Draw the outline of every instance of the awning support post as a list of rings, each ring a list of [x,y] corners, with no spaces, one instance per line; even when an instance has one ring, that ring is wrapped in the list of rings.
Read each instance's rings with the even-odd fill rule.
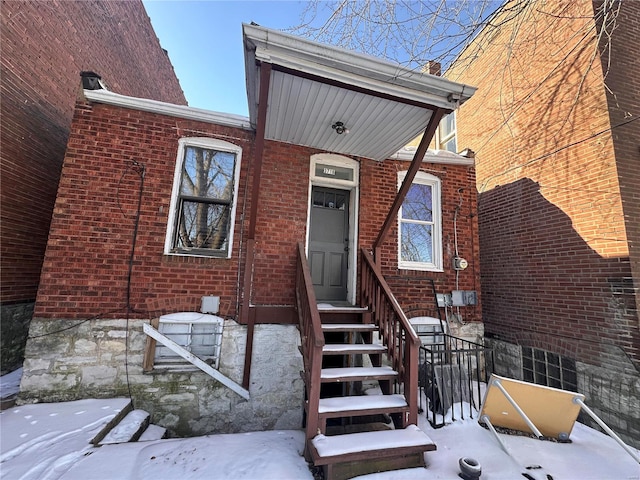
[[[438,126],[441,119],[449,111],[442,108],[438,108],[431,112],[431,117],[425,130],[422,138],[415,152],[414,157],[403,182],[398,192],[372,248],[376,264],[380,261],[380,250],[391,228],[395,224],[397,214],[419,169],[421,165],[425,154]]]
[[[258,105],[258,116],[256,128],[255,153],[255,159],[251,200],[247,240],[247,260],[245,265],[244,284],[240,317],[241,323],[247,324],[247,336],[243,377],[242,385],[245,389],[249,389],[252,356],[255,324],[255,316],[249,314],[253,282],[253,263],[255,256],[255,237],[258,209],[258,203],[264,148],[269,87],[271,76],[271,64],[263,63],[260,68],[260,83]]]

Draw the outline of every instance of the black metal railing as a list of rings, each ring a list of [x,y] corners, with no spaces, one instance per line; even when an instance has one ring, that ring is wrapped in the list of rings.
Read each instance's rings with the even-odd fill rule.
[[[493,351],[481,344],[440,332],[419,334],[422,343],[419,353],[419,363],[420,411],[424,412],[433,428],[443,427],[447,420],[454,421],[458,418],[475,418],[479,415],[486,385],[490,376],[494,369]]]

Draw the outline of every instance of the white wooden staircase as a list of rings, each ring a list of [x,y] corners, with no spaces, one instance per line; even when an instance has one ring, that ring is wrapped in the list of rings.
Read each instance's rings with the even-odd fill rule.
[[[415,425],[417,421],[417,348],[411,336],[412,330],[407,331],[392,318],[375,318],[381,306],[378,297],[371,308],[333,308],[318,310],[310,281],[303,248],[299,246],[297,298],[305,370],[302,374],[306,385],[306,457],[315,465],[323,468],[325,480],[340,480],[374,472],[424,466],[424,453],[437,448],[430,438]],[[377,394],[367,395],[366,386],[373,387]]]

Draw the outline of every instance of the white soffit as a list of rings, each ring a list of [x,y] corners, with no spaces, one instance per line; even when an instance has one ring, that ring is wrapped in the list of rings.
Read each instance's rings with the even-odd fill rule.
[[[327,151],[359,156],[380,160],[384,160],[424,131],[432,114],[431,110],[357,92],[273,70],[270,86],[265,138],[292,144],[307,146]],[[339,135],[331,126],[338,121],[342,121],[350,132]]]
[[[397,152],[425,129],[434,110],[439,107],[451,111],[470,97],[476,88],[439,77],[405,70],[398,66],[367,56],[310,41],[257,26],[243,24],[248,98],[251,124],[256,127],[261,63],[272,63],[265,135],[267,139],[307,146],[327,151],[384,160]],[[338,135],[332,126],[336,122],[343,122],[350,133]]]

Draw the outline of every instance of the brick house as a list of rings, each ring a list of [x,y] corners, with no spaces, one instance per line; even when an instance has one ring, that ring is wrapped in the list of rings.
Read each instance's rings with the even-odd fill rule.
[[[640,116],[640,4],[636,2],[534,2],[521,10],[512,22],[509,2],[497,15],[496,27],[486,27],[444,75],[459,82],[473,81],[479,92],[456,113],[457,140],[476,151],[483,305],[485,335],[496,350],[501,374],[581,392],[611,427],[633,444],[640,442],[640,411],[638,407],[640,368],[640,249],[640,172],[639,168]]]
[[[33,311],[55,198],[78,87],[78,77],[81,71],[97,71],[109,79],[109,88],[120,93],[179,104],[187,104],[166,52],[161,49],[141,0],[123,1],[48,2],[3,0],[1,13],[2,49],[0,80],[1,103],[0,120],[2,179],[0,280],[1,352],[2,374],[20,366],[29,324]]]
[[[431,75],[408,72],[378,60],[251,25],[244,25],[245,58],[250,117],[246,118],[117,94],[103,89],[84,91],[75,108],[31,329],[20,396],[21,402],[129,395],[159,423],[178,435],[301,427],[304,408],[310,425],[310,387],[299,375],[316,375],[307,366],[309,342],[319,314],[332,315],[338,323],[358,314],[366,325],[381,324],[399,367],[410,405],[396,408],[405,423],[415,421],[417,390],[415,335],[406,323],[410,320],[441,317],[434,294],[475,290],[475,302],[459,307],[460,316],[446,329],[471,340],[481,340],[475,177],[474,159],[447,152],[426,149],[442,117],[472,96],[474,88]],[[160,336],[181,323],[214,331],[215,340],[199,369],[186,362],[167,362],[172,355]],[[175,341],[183,348],[195,339],[195,329]],[[422,132],[425,139],[415,148],[402,147]],[[456,255],[469,263],[467,269],[453,269]]]

